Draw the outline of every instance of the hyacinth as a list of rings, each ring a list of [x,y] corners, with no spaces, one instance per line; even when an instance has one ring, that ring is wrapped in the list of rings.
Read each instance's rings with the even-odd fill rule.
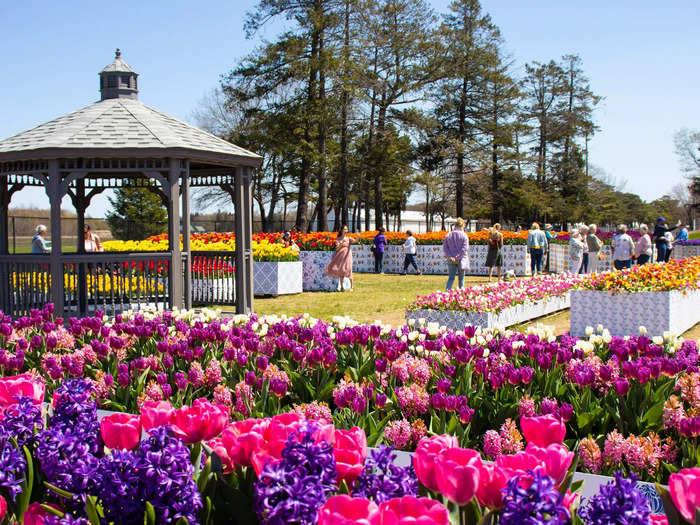
[[[293,411],[298,414],[303,416],[306,420],[313,421],[323,421],[328,422],[332,421],[332,415],[328,404],[324,402],[312,401],[313,402],[299,405],[295,404],[293,407]]]
[[[486,456],[494,460],[503,455],[503,447],[501,437],[497,431],[493,430],[488,430],[484,436],[483,451]]]
[[[412,465],[401,467],[394,464],[396,455],[392,446],[379,445],[379,447],[371,451],[364,464],[363,469],[353,488],[353,497],[360,497],[369,499],[379,503],[395,498],[400,498],[404,496],[417,496],[418,490],[418,480]]]
[[[692,407],[700,407],[700,373],[696,373],[683,374],[676,380],[675,389],[680,391],[681,398]]]
[[[234,410],[244,416],[248,416],[250,413],[249,405],[253,402],[254,396],[252,387],[243,381],[242,381],[235,385],[235,391],[236,401]]]
[[[24,475],[26,467],[26,461],[23,453],[18,450],[11,441],[10,436],[6,435],[0,435],[0,489],[4,489],[12,502],[22,490],[20,486],[24,479]]]
[[[528,394],[520,399],[519,404],[519,416],[522,417],[524,416],[529,417],[536,415],[535,403],[533,399]]]
[[[664,429],[670,429],[679,430],[681,421],[686,418],[686,415],[683,404],[677,395],[673,395],[665,402],[664,406],[663,415]]]
[[[530,470],[528,475],[532,477],[532,482],[526,489],[521,486],[520,476],[513,477],[507,482],[507,486],[501,490],[504,505],[500,520],[500,525],[567,525],[571,519],[571,515],[563,503],[563,495],[556,490],[553,479],[539,471]]]
[[[36,406],[31,398],[21,396],[17,399],[17,403],[5,409],[0,420],[0,435],[3,435],[15,438],[19,447],[27,445],[31,447],[34,441],[34,433],[43,429],[43,420],[40,407]]]
[[[427,391],[419,385],[412,383],[410,385],[396,388],[395,391],[399,406],[405,415],[410,418],[426,413],[430,406],[430,397]]]
[[[218,384],[214,389],[213,399],[215,403],[227,406],[232,406],[232,397],[231,390],[227,386],[223,384]]]
[[[412,430],[410,422],[404,418],[400,420],[391,421],[385,426],[384,435],[385,439],[397,449],[405,449],[410,445],[412,436]]]
[[[150,436],[139,444],[138,455],[139,474],[142,482],[141,494],[144,500],[151,502],[161,523],[175,523],[181,518],[187,519],[190,524],[197,524],[196,517],[202,506],[202,500],[193,477],[194,468],[190,461],[190,452],[180,439],[174,437],[166,426],[150,429]]]
[[[310,422],[289,437],[282,453],[281,461],[267,464],[255,485],[255,510],[262,523],[273,525],[316,523],[318,509],[336,489],[336,465],[332,447],[325,441],[316,444],[314,437],[317,426]]]
[[[98,486],[98,495],[101,501],[107,520],[112,520],[118,523],[137,523],[143,520],[145,505],[140,496],[141,480],[138,471],[138,458],[133,452],[116,450],[109,455],[102,458],[100,468],[100,482]]]
[[[75,517],[67,512],[63,517],[59,517],[51,514],[43,518],[43,525],[90,525],[88,519],[81,517]]]
[[[592,473],[596,474],[600,472],[602,468],[602,453],[599,446],[594,439],[588,437],[581,440],[578,451],[578,453],[581,463],[585,469]]]
[[[92,385],[84,379],[68,379],[55,391],[54,396],[55,403],[53,415],[49,421],[49,426],[52,431],[61,433],[66,432],[83,440],[89,447],[90,453],[97,454],[100,450],[100,433],[97,415],[97,405],[92,396],[94,391]]]
[[[524,445],[523,442],[523,438],[514,421],[509,418],[508,417],[501,427],[500,431],[501,445],[503,454],[515,454],[523,450]]]
[[[632,472],[627,479],[621,471],[615,471],[613,480],[601,486],[599,492],[589,500],[587,504],[578,511],[580,515],[589,525],[606,525],[620,523],[628,525],[648,525],[650,518],[651,512],[648,500],[636,486],[637,476]]]

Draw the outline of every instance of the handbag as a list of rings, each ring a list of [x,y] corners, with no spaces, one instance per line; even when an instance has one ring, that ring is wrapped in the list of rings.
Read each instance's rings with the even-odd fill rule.
[[[460,268],[463,270],[469,270],[470,268],[470,263],[469,256],[466,256],[460,260]]]

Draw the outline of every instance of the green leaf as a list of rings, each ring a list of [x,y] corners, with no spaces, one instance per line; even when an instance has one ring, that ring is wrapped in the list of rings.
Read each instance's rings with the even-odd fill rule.
[[[644,415],[642,419],[648,426],[655,426],[660,423],[663,413],[665,399],[656,403],[649,408]]]
[[[208,483],[212,468],[212,460],[210,456],[206,462],[204,467],[200,473],[197,480],[197,486],[200,493],[203,493]]]
[[[660,496],[669,525],[679,525],[684,522],[679,514],[674,504],[667,488],[657,482],[656,487],[657,492]]]
[[[65,513],[60,510],[50,505],[41,503],[40,505],[42,509],[51,514],[59,517],[62,518],[65,516]]]
[[[44,481],[44,485],[50,490],[60,496],[70,499],[74,498],[73,494],[56,486]]]
[[[97,498],[89,494],[86,499],[85,506],[86,513],[91,525],[101,525],[100,516],[101,512],[98,512]]]
[[[144,525],[156,525],[156,517],[155,510],[150,502],[146,502],[146,507],[144,515]]]
[[[20,519],[22,518],[29,505],[32,493],[34,482],[34,466],[31,454],[29,450],[26,446],[22,446],[22,450],[24,454],[26,463],[25,479],[21,482],[21,492],[17,498],[15,508],[15,512]]]

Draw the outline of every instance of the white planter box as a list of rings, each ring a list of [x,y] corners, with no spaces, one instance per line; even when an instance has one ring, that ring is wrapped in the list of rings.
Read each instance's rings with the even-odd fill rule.
[[[301,293],[303,280],[303,265],[301,261],[294,261],[290,262],[254,262],[254,295],[277,295]]]
[[[561,310],[567,309],[570,304],[570,297],[567,293],[565,296],[552,298],[532,304],[521,304],[503,310],[498,313],[487,312],[483,313],[466,311],[422,309],[424,310],[409,311],[405,314],[407,321],[411,319],[417,320],[424,319],[426,323],[436,323],[449,329],[456,330],[462,330],[467,326],[475,326],[484,328],[505,327],[521,323]]]
[[[325,274],[324,270],[331,260],[335,253],[334,251],[300,251],[299,258],[303,266],[303,274],[302,287],[304,291],[335,291],[338,286],[338,280]]]
[[[228,301],[235,295],[235,280],[233,276],[226,278],[200,279],[192,279],[191,284],[192,300],[196,302],[199,301],[208,301],[214,304],[217,300]]]
[[[681,291],[618,293],[605,291],[575,290],[571,293],[570,331],[573,336],[584,337],[586,327],[601,324],[613,335],[623,336],[637,334],[639,326],[644,326],[650,336],[660,336],[667,331],[680,335],[700,321],[700,291],[691,291],[684,295]]]
[[[672,252],[671,257],[674,259],[682,259],[690,257],[700,256],[700,245],[675,245]]]
[[[550,244],[550,272],[555,273],[565,273],[569,272],[569,248],[568,244]],[[612,248],[605,244],[601,250],[604,254],[604,258],[598,262],[598,271],[600,272],[609,271],[614,269],[612,261]]]

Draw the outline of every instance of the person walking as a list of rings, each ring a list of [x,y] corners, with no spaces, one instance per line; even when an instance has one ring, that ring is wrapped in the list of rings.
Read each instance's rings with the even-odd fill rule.
[[[348,278],[350,282],[350,291],[353,291],[352,252],[350,246],[358,241],[347,235],[348,229],[344,224],[339,231],[335,243],[335,248],[336,252],[324,271],[325,274],[339,279],[340,283],[339,287],[341,292],[344,291],[344,279]]]
[[[617,233],[613,238],[611,243],[613,248],[613,262],[615,269],[620,270],[631,267],[632,259],[635,247],[634,242],[631,237],[627,234],[627,226],[621,223],[617,228]]]
[[[461,217],[456,220],[455,228],[446,235],[442,245],[443,253],[447,260],[448,270],[448,279],[446,285],[446,290],[451,290],[456,276],[458,277],[458,287],[461,289],[464,285],[464,270],[469,267],[469,258],[468,254],[469,242],[468,237],[464,230],[465,221]]]
[[[638,265],[642,265],[646,264],[651,260],[652,252],[652,244],[651,239],[648,233],[649,227],[645,224],[641,224],[639,228],[641,233],[641,235],[635,246],[634,255]]]
[[[598,271],[599,263],[602,257],[602,251],[603,244],[599,237],[596,235],[597,231],[597,224],[590,224],[588,227],[589,230],[585,240],[588,247],[588,273],[597,273]]]
[[[497,279],[500,280],[501,276],[501,271],[503,264],[502,250],[503,244],[503,235],[500,231],[501,227],[500,223],[496,223],[490,230],[487,242],[488,248],[485,266],[489,268],[489,280],[491,282],[494,268],[495,266],[497,269]]]
[[[531,273],[533,277],[542,272],[542,266],[543,256],[548,250],[548,242],[545,233],[541,230],[538,223],[534,222],[528,235],[527,240],[527,246],[531,256]]]
[[[569,272],[572,274],[578,274],[582,264],[584,250],[586,246],[578,229],[574,228],[570,231],[569,252]]]
[[[552,240],[556,238],[557,234],[553,232],[553,228],[552,224],[547,223],[545,226],[545,235],[547,239],[549,247],[551,247]],[[545,268],[547,272],[550,272],[550,261],[551,249],[548,249],[546,256],[546,261]]]
[[[588,226],[582,223],[579,228],[580,239],[584,245],[584,249],[582,257],[582,261],[579,273],[584,274],[588,273],[589,259],[589,252],[587,242],[587,237],[589,230]]]
[[[45,254],[51,252],[47,245],[44,236],[47,230],[46,226],[40,223],[36,228],[36,232],[32,239],[32,242],[30,254]]]
[[[375,269],[375,273],[383,274],[383,259],[385,250],[387,243],[385,235],[385,228],[379,226],[378,231],[373,240],[373,251],[375,263],[374,267]]]
[[[658,217],[657,220],[652,237],[652,240],[656,246],[657,254],[657,262],[665,262],[666,260],[667,242],[665,236],[666,232],[671,232],[676,229],[681,225],[681,221],[679,220],[676,226],[672,228],[668,228],[666,223],[664,217]]]
[[[100,239],[97,235],[92,232],[90,225],[85,224],[84,229],[84,249],[86,253],[95,252],[102,252],[103,250]]]
[[[406,275],[410,264],[412,265],[418,275],[423,275],[417,264],[415,258],[417,249],[416,244],[416,239],[413,235],[412,231],[408,229],[407,234],[407,238],[403,246],[404,254],[403,275]]]

